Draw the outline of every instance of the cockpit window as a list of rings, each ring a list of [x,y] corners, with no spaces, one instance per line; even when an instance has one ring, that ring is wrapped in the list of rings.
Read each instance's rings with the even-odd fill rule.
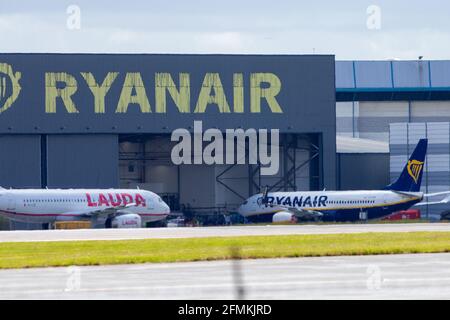
[[[248,202],[249,201],[245,201],[244,200],[243,205],[246,205]]]

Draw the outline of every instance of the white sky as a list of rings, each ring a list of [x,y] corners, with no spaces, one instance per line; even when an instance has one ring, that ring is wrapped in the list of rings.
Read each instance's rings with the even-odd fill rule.
[[[450,0],[409,1],[403,0],[372,1],[359,0],[325,1],[321,0],[299,1],[236,0],[208,1],[202,0],[180,1],[127,0],[116,3],[112,1],[58,0],[36,0],[32,1],[0,0],[0,52],[67,52],[136,53],[273,53],[287,54],[318,53],[335,54],[337,60],[368,59],[416,59],[419,55],[427,59],[450,59]],[[371,4],[380,7],[379,29],[369,29],[366,23],[376,17],[366,12]],[[77,20],[66,11],[71,4],[80,8],[80,29],[69,29],[66,23]]]

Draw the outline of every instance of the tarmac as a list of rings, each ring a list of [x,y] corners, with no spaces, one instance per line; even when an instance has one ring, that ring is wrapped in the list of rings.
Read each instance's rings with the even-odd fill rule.
[[[0,270],[0,299],[159,299],[163,300],[182,299],[372,299],[450,299],[450,253],[440,254],[416,254],[394,255],[295,258],[175,263],[74,267],[23,269]]]
[[[285,235],[318,234],[356,233],[373,232],[406,232],[429,231],[450,231],[450,223],[398,223],[396,224],[335,224],[325,225],[321,224],[301,225],[267,225],[249,226],[199,227],[158,228],[122,229],[89,229],[67,230],[47,230],[25,231],[0,231],[0,242],[56,241],[104,240],[156,239],[183,238],[216,237],[252,236],[261,235]]]

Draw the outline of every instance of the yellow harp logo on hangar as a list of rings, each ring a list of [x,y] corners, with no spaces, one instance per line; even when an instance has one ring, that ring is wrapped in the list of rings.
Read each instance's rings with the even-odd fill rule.
[[[407,170],[410,176],[412,177],[416,184],[417,184],[418,179],[423,168],[423,164],[425,163],[417,160],[409,160],[407,166]]]
[[[21,77],[21,72],[13,72],[12,66],[6,63],[0,63],[0,113],[10,108],[19,95],[21,90],[21,85],[20,87],[19,81]]]

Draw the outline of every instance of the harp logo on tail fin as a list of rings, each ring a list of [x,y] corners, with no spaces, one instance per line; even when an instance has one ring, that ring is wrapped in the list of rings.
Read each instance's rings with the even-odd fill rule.
[[[416,160],[409,160],[407,165],[407,169],[408,173],[413,179],[416,184],[417,184],[421,171],[422,171],[424,162],[423,162]]]

